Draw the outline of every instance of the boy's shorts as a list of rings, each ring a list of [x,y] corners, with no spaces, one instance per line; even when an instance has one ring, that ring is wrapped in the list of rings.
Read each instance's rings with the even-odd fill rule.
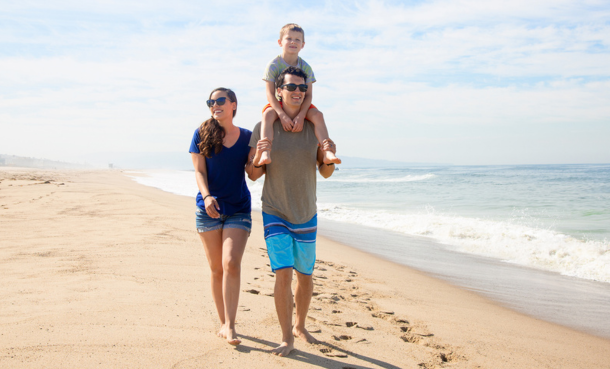
[[[219,218],[213,218],[209,216],[204,208],[197,206],[196,215],[196,226],[199,233],[201,233],[221,229],[231,228],[242,229],[248,232],[248,235],[250,235],[252,223],[251,214],[249,213],[236,213],[230,216],[221,214]]]
[[[265,239],[271,267],[273,272],[286,268],[293,268],[302,274],[307,275],[312,275],[315,263],[316,253],[317,215],[307,222],[303,224],[293,224],[279,217],[263,212],[263,220],[265,232]]]
[[[267,104],[263,109],[262,111],[263,113],[269,108],[271,108],[271,104]],[[315,109],[313,108],[317,109],[312,103],[309,108],[310,109]],[[283,106],[282,101],[279,101],[280,105]]]

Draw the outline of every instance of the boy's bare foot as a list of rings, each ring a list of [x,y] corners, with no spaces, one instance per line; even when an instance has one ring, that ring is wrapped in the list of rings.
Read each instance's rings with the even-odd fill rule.
[[[324,156],[323,160],[324,164],[332,164],[330,163],[337,164],[341,164],[341,160],[337,157],[336,157],[334,153],[330,151],[324,151]]]
[[[270,164],[271,162],[270,154],[269,150],[266,150],[261,153],[261,158],[258,163],[257,166],[261,166],[266,164]]]
[[[228,343],[235,346],[239,345],[242,342],[240,341],[242,340],[238,339],[237,334],[235,330],[227,327],[225,331],[226,333],[225,339],[226,338]]]
[[[295,327],[293,329],[293,335],[302,339],[311,344],[319,343],[319,341],[314,337],[304,328],[300,329]]]
[[[279,356],[284,357],[290,354],[290,353],[294,348],[294,342],[289,343],[287,342],[282,342],[282,344],[276,348],[271,351],[272,354]]]

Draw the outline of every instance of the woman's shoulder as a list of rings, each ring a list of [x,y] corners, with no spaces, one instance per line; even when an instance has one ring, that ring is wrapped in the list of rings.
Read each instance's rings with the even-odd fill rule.
[[[241,132],[241,134],[245,135],[248,139],[249,139],[252,134],[252,131],[248,129],[241,127],[239,127],[239,128]]]

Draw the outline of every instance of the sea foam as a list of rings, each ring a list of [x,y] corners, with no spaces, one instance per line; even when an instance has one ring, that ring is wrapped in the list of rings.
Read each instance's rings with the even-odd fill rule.
[[[610,242],[591,240],[583,241],[552,230],[527,226],[511,222],[464,217],[439,213],[430,208],[422,212],[409,214],[370,210],[349,209],[338,205],[326,204],[318,204],[318,214],[320,218],[377,228],[411,235],[429,237],[445,245],[451,250],[494,258],[513,263],[582,278],[610,283]]]

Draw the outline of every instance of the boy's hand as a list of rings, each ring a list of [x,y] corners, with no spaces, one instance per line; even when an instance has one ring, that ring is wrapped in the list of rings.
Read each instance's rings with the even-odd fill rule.
[[[285,112],[279,115],[280,121],[285,131],[288,132],[292,131],[294,125],[292,121]]]
[[[304,124],[305,115],[304,115],[301,113],[299,113],[294,119],[293,121],[294,125],[293,124],[292,132],[298,132],[302,131]]]

